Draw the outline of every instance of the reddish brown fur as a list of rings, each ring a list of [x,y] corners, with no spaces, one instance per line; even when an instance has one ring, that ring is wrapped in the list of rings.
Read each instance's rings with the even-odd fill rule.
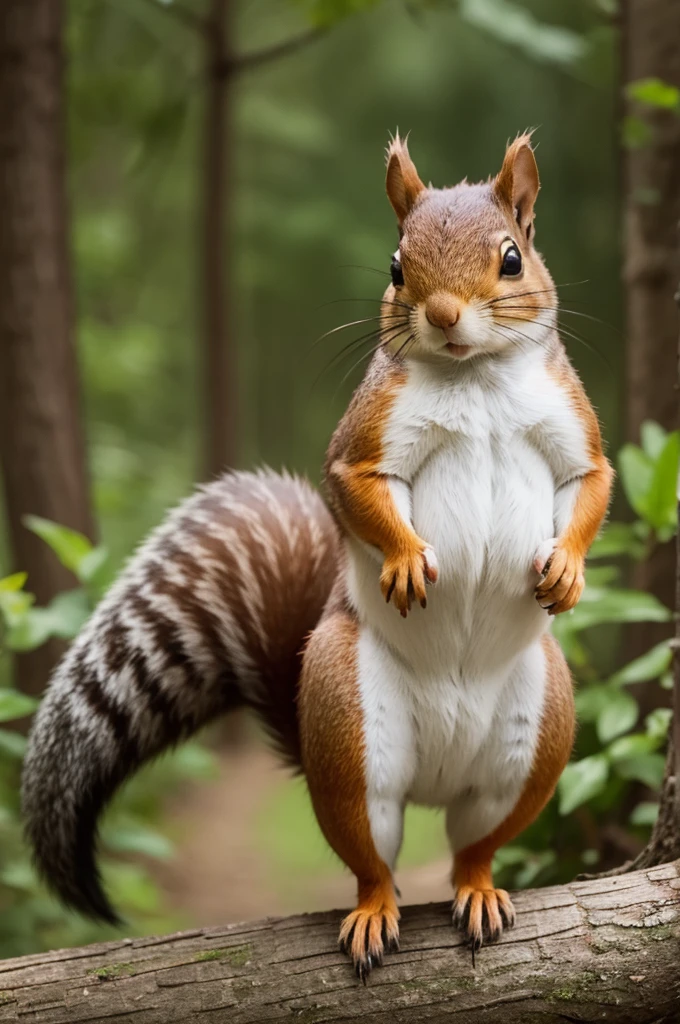
[[[584,573],[586,555],[599,530],[607,511],[614,473],[603,452],[599,424],[581,382],[563,350],[559,350],[549,368],[554,378],[567,393],[570,401],[585,430],[589,454],[593,468],[583,477],[570,523],[558,540],[557,546],[549,561],[546,573],[536,589],[537,598],[543,606],[549,606],[550,614],[558,614],[573,608],[580,598],[585,584]]]
[[[390,201],[401,225],[415,203],[419,195],[425,188],[409,155],[406,142],[401,140],[398,131],[387,150],[386,190]]]
[[[530,320],[557,305],[553,282],[533,244],[533,216],[539,181],[528,134],[510,144],[499,175],[489,182],[440,190],[424,187],[403,141],[397,137],[388,150],[387,191],[400,225],[400,256],[405,284],[388,287],[383,304],[384,351],[379,351],[330,444],[326,473],[331,509],[344,530],[379,549],[385,558],[380,587],[405,615],[413,595],[425,603],[426,544],[398,514],[382,469],[383,432],[396,396],[406,379],[403,364],[388,351],[401,345],[401,336],[390,346],[390,332],[404,311],[423,307],[431,323],[444,329],[455,323],[465,303],[487,304],[497,324],[516,331],[518,318]],[[382,956],[381,926],[396,939],[398,915],[390,872],[375,850],[367,814],[362,714],[356,682],[357,623],[337,594],[310,640],[304,662],[300,707],[304,760],[315,810],[328,841],[359,878],[359,907],[344,923],[340,939],[350,946],[355,963],[366,966],[366,939],[372,958]],[[490,864],[495,851],[533,821],[550,797],[571,750],[574,725],[573,697],[568,667],[554,639],[544,637],[548,679],[543,718],[531,773],[515,808],[491,834],[456,855],[454,919],[464,924],[475,945],[486,935],[495,938],[515,915],[507,894],[493,887]],[[597,419],[557,340],[552,351],[554,377],[567,392],[586,430],[593,468],[584,478],[569,527],[560,538],[536,597],[551,602],[555,613],[573,606],[581,593],[583,560],[605,513],[612,472],[603,454]],[[520,277],[501,276],[502,244],[509,238],[522,254],[523,271]],[[504,305],[488,305],[503,298]]]
[[[533,244],[533,206],[539,187],[538,174],[528,135],[522,135],[509,146],[499,175],[493,181],[476,184],[462,183],[447,189],[424,188],[403,141],[398,139],[392,144],[387,185],[388,195],[395,209],[395,180],[404,167],[410,180],[415,175],[422,188],[411,190],[408,208],[402,203],[397,211],[402,233],[400,248],[405,284],[396,289],[391,284],[385,293],[383,311],[385,329],[389,329],[395,301],[412,305],[432,302],[434,295],[459,305],[474,300],[484,303],[499,298],[517,297],[504,318],[500,306],[494,312],[495,319],[513,331],[518,329],[518,315],[533,320],[543,310],[555,305],[556,298],[552,280]],[[522,252],[524,271],[520,278],[500,277],[500,243],[510,237]]]
[[[387,601],[392,600],[403,615],[411,608],[411,594],[425,607],[426,601],[426,578],[433,583],[437,573],[427,567],[425,556],[427,545],[403,519],[396,509],[386,476],[379,470],[383,454],[382,435],[393,402],[406,377],[404,369],[386,355],[379,354],[362,386],[357,392],[331,443],[328,454],[326,480],[331,505],[343,526],[360,539],[378,548],[385,555],[380,587]]]
[[[356,620],[337,599],[310,638],[305,654],[299,701],[303,764],[317,820],[329,844],[356,876],[358,884],[358,907],[343,921],[339,941],[351,954],[359,975],[367,974],[372,964],[380,962],[383,951],[383,927],[388,944],[396,945],[398,938],[398,911],[391,871],[378,854],[373,842],[366,803],[363,724],[356,674],[356,650],[358,631]]]

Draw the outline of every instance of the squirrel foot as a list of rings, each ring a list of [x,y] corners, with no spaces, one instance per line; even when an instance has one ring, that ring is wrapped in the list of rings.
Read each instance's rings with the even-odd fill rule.
[[[382,593],[388,603],[392,601],[403,617],[407,616],[415,599],[424,609],[427,604],[426,589],[428,585],[436,583],[438,576],[438,566],[434,550],[423,542],[419,541],[411,548],[385,557],[380,582]]]
[[[535,589],[536,599],[541,607],[547,610],[551,616],[570,610],[578,603],[584,588],[584,563],[582,555],[558,541],[547,541],[539,550],[534,561],[534,568],[541,574],[541,578]],[[553,549],[549,554],[546,549],[550,543],[554,543]]]
[[[357,978],[365,984],[373,967],[382,965],[384,951],[390,952],[399,950],[399,937],[398,914],[386,905],[377,910],[360,907],[348,915],[342,923],[339,938],[339,948],[351,956]]]
[[[480,949],[484,942],[493,943],[499,939],[503,931],[512,927],[515,922],[515,911],[507,892],[500,888],[477,889],[469,885],[460,885],[456,891],[453,903],[452,914],[453,925],[461,930],[472,947],[473,953]]]

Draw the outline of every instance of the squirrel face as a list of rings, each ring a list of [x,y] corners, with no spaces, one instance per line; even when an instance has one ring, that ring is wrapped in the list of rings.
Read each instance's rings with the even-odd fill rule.
[[[545,344],[555,325],[556,293],[553,281],[533,243],[534,204],[539,188],[538,172],[528,133],[509,144],[500,173],[485,183],[470,184],[465,181],[451,188],[439,189],[424,186],[409,155],[406,142],[397,135],[388,148],[386,191],[399,221],[400,244],[391,261],[392,283],[385,292],[382,309],[384,347],[407,358],[434,360],[468,359],[515,348]]]

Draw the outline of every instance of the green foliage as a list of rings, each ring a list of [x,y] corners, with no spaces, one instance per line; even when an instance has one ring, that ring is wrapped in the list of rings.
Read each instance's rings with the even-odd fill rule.
[[[161,799],[186,780],[211,777],[214,767],[211,755],[196,741],[140,773],[114,803],[102,829],[103,875],[116,905],[129,920],[126,931],[135,934],[172,930],[181,923],[164,911],[160,894],[143,864],[126,860],[130,857],[167,861],[174,854],[173,844],[159,827],[162,810]],[[0,958],[58,946],[68,946],[117,936],[116,929],[94,925],[65,910],[45,892],[34,871],[22,841],[18,789],[20,765],[27,742],[22,734],[0,727],[0,908]],[[0,648],[16,651],[34,650],[50,636],[73,639],[104,589],[108,572],[105,549],[93,547],[83,535],[38,517],[27,517],[27,523],[52,549],[63,564],[73,571],[84,586],[59,595],[45,608],[36,607],[34,597],[25,591],[26,574],[18,573],[0,580]],[[39,702],[11,688],[0,688],[0,723],[9,723],[33,714]]]
[[[507,45],[515,47],[530,59],[555,65],[569,67],[583,58],[586,52],[587,44],[583,36],[565,27],[550,25],[538,20],[528,9],[508,0],[462,0],[460,7],[461,18]]]
[[[628,97],[653,107],[680,113],[680,88],[655,77],[645,78],[628,84],[626,90]]]
[[[658,792],[664,773],[664,751],[671,712],[666,706],[648,714],[640,727],[638,703],[629,686],[657,681],[668,687],[672,652],[667,640],[615,671],[605,675],[597,664],[590,641],[600,627],[620,626],[632,622],[671,622],[673,614],[651,595],[619,587],[619,566],[598,564],[587,569],[587,585],[580,604],[569,614],[557,618],[553,628],[566,653],[577,680],[576,706],[580,725],[575,756],[559,780],[557,796],[539,820],[522,839],[522,851],[528,845],[538,851],[558,844],[563,853],[561,859],[544,863],[538,877],[542,881],[567,879],[580,866],[597,867],[599,853],[584,845],[584,834],[598,832],[594,822],[609,818],[616,821],[616,810],[627,798],[633,782]],[[627,444],[621,449],[618,460],[619,478],[628,503],[639,518],[631,523],[610,522],[592,547],[591,558],[598,560],[629,558],[636,561],[649,555],[657,544],[668,541],[677,529],[678,432],[666,433],[657,423],[647,422],[641,428],[641,446]],[[639,836],[647,833],[655,818],[657,804],[645,798],[635,806],[628,823]],[[506,852],[499,861],[499,869],[511,884],[520,884],[519,872],[513,865],[512,856]]]
[[[5,650],[17,652],[33,650],[52,637],[70,640],[77,634],[110,581],[110,570],[107,550],[103,547],[94,547],[86,537],[72,530],[36,516],[25,516],[25,525],[45,541],[65,567],[72,571],[83,586],[57,595],[46,607],[36,607],[34,595],[24,589],[26,575],[19,573],[0,581],[0,635]]]
[[[680,115],[680,88],[654,76],[629,83],[626,87],[626,96],[641,105],[638,109],[639,113],[630,113],[624,118],[622,128],[622,140],[624,145],[631,149],[642,148],[650,144],[654,137],[654,130],[651,124],[641,116],[646,108],[667,111]],[[647,202],[654,202],[655,191],[647,195]],[[636,196],[637,201],[645,201],[645,196]]]

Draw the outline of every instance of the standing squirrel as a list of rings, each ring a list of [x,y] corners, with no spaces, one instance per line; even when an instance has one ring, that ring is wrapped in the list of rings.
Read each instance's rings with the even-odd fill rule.
[[[329,509],[306,482],[272,473],[232,473],[208,485],[179,507],[139,550],[58,666],[32,729],[23,775],[23,803],[27,834],[43,877],[68,905],[96,917],[115,922],[94,859],[98,815],[115,790],[138,766],[233,705],[253,706],[287,760],[305,773],[319,825],[329,843],[358,879],[358,906],[343,921],[339,938],[363,980],[400,935],[394,874],[407,802],[443,807],[453,858],[453,918],[475,949],[498,938],[515,917],[508,893],[494,887],[490,866],[495,852],[533,821],[549,799],[571,752],[574,728],[572,684],[565,658],[549,631],[550,616],[573,609],[582,594],[584,559],[606,513],[612,480],[595,413],[558,337],[556,288],[533,242],[534,205],[540,182],[528,134],[509,144],[500,173],[485,183],[438,189],[425,186],[398,135],[388,148],[387,193],[398,220],[400,241],[381,308],[382,337],[370,365],[332,439],[325,468]]]

